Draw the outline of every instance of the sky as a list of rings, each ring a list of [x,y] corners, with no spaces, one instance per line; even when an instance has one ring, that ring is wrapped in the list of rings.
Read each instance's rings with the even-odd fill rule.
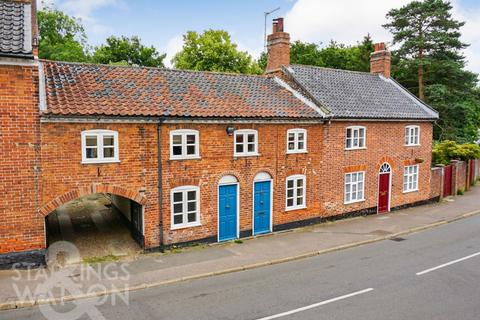
[[[160,53],[167,53],[166,65],[170,67],[170,59],[182,48],[182,35],[191,30],[201,32],[207,29],[223,29],[229,32],[240,50],[247,51],[256,59],[262,51],[264,43],[264,12],[280,7],[277,11],[270,15],[267,22],[267,33],[271,32],[271,19],[278,17],[285,17],[285,31],[290,33],[292,40],[297,40],[325,44],[332,40],[349,45],[355,44],[369,33],[375,42],[391,42],[391,35],[381,26],[386,22],[385,15],[392,8],[398,8],[411,0],[167,0],[138,0],[134,1],[122,0],[45,0],[68,14],[81,19],[85,27],[90,44],[99,45],[110,35],[139,36],[144,44],[153,45]],[[464,52],[468,62],[466,68],[480,74],[480,0],[451,0],[454,9],[453,14],[456,19],[467,22],[462,29],[462,40],[470,45]]]

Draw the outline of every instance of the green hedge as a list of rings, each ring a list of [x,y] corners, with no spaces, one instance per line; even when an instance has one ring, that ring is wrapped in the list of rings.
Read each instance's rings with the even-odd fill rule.
[[[432,164],[448,164],[452,160],[461,160],[465,161],[471,159],[476,159],[480,158],[480,146],[476,144],[468,143],[470,144],[459,144],[454,141],[446,140],[435,144],[432,151]]]

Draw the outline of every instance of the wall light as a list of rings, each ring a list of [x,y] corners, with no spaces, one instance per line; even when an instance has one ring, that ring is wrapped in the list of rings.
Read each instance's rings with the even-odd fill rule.
[[[232,126],[227,126],[226,131],[229,136],[233,135],[233,134],[235,130],[236,129]]]

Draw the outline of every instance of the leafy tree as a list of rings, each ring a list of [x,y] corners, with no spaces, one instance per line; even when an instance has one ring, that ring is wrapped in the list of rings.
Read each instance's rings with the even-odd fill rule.
[[[96,47],[92,56],[92,60],[97,63],[124,65],[135,65],[151,67],[164,67],[163,61],[166,55],[164,54],[159,54],[153,46],[148,47],[142,44],[140,38],[136,36],[129,38],[124,36],[118,37],[112,36],[106,39],[106,44]]]
[[[40,35],[39,50],[39,57],[45,59],[67,61],[74,61],[83,62],[89,60],[87,40],[84,28],[80,20],[69,16],[51,6],[45,6],[43,10],[38,11],[37,17]]]
[[[426,0],[422,2],[415,1],[399,9],[392,9],[387,16],[389,23],[385,25],[394,35],[394,42],[400,45],[399,49],[393,53],[392,62],[392,76],[409,90],[435,108],[440,114],[440,119],[434,129],[434,138],[438,140],[450,139],[460,142],[471,142],[475,140],[480,126],[480,100],[477,87],[477,75],[465,70],[465,62],[460,50],[468,46],[459,40],[460,34],[459,28],[465,24],[451,18],[451,4],[441,0]]]
[[[452,6],[449,2],[441,0],[426,0],[422,1],[414,1],[398,9],[391,9],[387,15],[388,23],[383,26],[393,33],[393,43],[401,46],[395,54],[401,59],[405,60],[409,60],[409,64],[417,68],[418,91],[418,95],[421,100],[425,100],[425,68],[442,60],[450,60],[461,61],[462,57],[458,51],[467,46],[459,40],[461,34],[459,30],[465,23],[454,20],[451,15]]]
[[[432,162],[436,164],[448,164],[452,160],[461,160],[465,161],[471,159],[476,159],[480,158],[480,146],[476,144],[471,143],[465,144],[459,144],[454,141],[449,140],[445,140],[440,143],[435,144],[432,151]]]
[[[292,64],[296,64],[309,65],[339,69],[359,71],[363,71],[368,72],[370,64],[370,54],[373,50],[373,43],[369,35],[364,37],[362,42],[352,46],[348,46],[332,41],[327,46],[322,48],[318,45],[314,43],[307,43],[299,41],[292,42],[290,55]]]
[[[266,70],[267,62],[268,57],[266,52],[264,51],[259,55],[261,56],[257,59],[257,63],[259,67],[262,71]]]
[[[308,65],[317,66],[325,66],[325,63],[323,59],[321,54],[321,50],[317,44],[313,43],[309,43],[298,41],[291,43],[290,54],[291,63],[294,64]]]
[[[256,62],[252,60],[251,56],[246,52],[239,51],[236,44],[232,43],[230,35],[226,31],[220,30],[214,30],[210,29],[205,31],[201,35],[193,31],[189,31],[183,36],[184,42],[182,50],[176,54],[172,60],[175,68],[195,70],[225,72],[230,72],[250,74],[260,74],[262,71]]]

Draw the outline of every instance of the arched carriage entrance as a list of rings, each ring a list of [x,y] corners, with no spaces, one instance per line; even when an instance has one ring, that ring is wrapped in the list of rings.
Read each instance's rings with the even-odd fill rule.
[[[80,258],[84,260],[106,257],[132,255],[142,250],[144,244],[143,204],[147,201],[143,195],[118,186],[94,184],[85,188],[81,188],[70,191],[50,201],[41,208],[40,213],[45,216],[46,243],[48,247],[58,241],[69,241],[80,251]],[[69,261],[66,263],[73,263],[81,261]]]

